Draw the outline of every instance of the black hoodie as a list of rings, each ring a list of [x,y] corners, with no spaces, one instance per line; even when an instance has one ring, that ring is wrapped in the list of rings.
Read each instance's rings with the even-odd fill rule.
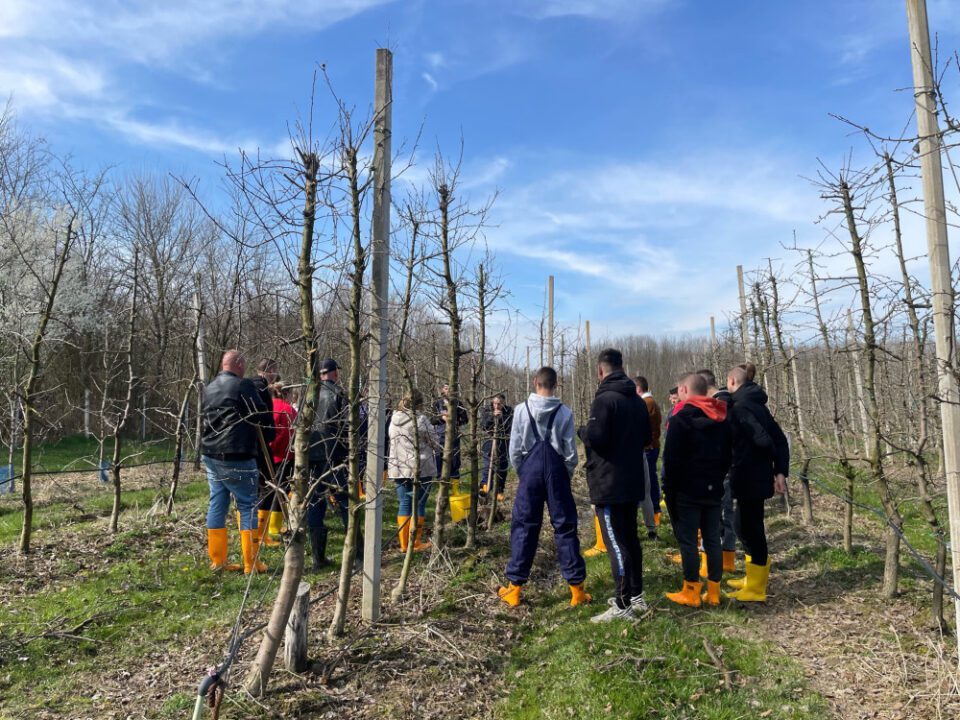
[[[645,498],[644,483],[645,462],[644,449],[651,441],[651,432],[646,404],[636,391],[636,385],[620,370],[607,375],[600,384],[591,407],[588,423],[580,429],[579,436],[583,442],[586,453],[586,472],[591,501],[595,506],[639,502]]]
[[[731,411],[735,427],[735,436],[731,474],[731,486],[734,497],[741,499],[765,499],[773,496],[773,476],[779,473],[785,476],[789,475],[789,446],[784,434],[767,407],[767,394],[759,385],[749,382],[741,386],[733,395]]]

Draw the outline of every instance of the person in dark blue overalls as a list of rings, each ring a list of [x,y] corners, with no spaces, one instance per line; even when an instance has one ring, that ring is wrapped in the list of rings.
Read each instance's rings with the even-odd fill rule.
[[[534,377],[534,391],[523,405],[514,412],[509,448],[510,461],[517,471],[519,480],[512,513],[511,532],[511,559],[506,569],[507,587],[500,587],[497,594],[509,606],[519,606],[522,586],[528,579],[538,544],[545,502],[553,525],[560,569],[571,590],[571,607],[590,602],[591,597],[585,590],[586,564],[581,554],[577,529],[577,510],[571,490],[571,476],[578,463],[573,414],[554,394],[557,383],[557,373],[552,367],[542,367]]]

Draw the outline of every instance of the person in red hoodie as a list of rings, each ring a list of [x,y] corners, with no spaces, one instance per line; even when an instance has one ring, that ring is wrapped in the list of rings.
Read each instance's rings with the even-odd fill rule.
[[[690,372],[677,382],[680,401],[670,419],[663,451],[664,492],[667,496],[671,519],[680,549],[683,573],[683,587],[679,592],[665,594],[668,599],[679,604],[699,608],[704,601],[710,605],[719,605],[722,564],[720,529],[723,483],[732,461],[733,433],[727,417],[728,409],[724,401],[707,397],[707,384],[703,376]],[[707,591],[701,595],[702,585],[699,574],[700,561],[697,537],[699,529],[707,559]]]
[[[268,444],[274,467],[274,478],[281,490],[285,492],[293,470],[293,428],[297,413],[291,402],[291,390],[277,383],[271,388],[273,392],[272,404],[275,432],[273,440]],[[279,535],[282,529],[283,515],[276,489],[274,489],[272,501],[268,506],[270,510],[268,530],[263,539]],[[277,544],[273,542],[264,544]]]

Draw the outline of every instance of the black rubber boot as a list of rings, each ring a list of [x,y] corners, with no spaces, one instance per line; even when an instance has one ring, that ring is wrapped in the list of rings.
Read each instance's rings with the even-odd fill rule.
[[[330,565],[331,561],[327,558],[326,554],[328,534],[328,530],[325,526],[311,530],[311,545],[314,567],[315,570],[320,570]]]

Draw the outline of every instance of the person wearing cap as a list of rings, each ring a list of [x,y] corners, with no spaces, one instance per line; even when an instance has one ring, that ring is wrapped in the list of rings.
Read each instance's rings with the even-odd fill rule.
[[[321,380],[311,434],[310,455],[311,484],[319,483],[308,504],[307,516],[314,570],[319,570],[329,562],[325,556],[328,530],[325,524],[328,497],[332,497],[339,510],[344,529],[348,527],[349,499],[347,491],[348,471],[346,465],[349,452],[348,430],[349,402],[343,389],[338,382],[339,366],[335,360],[328,358],[321,365]]]

